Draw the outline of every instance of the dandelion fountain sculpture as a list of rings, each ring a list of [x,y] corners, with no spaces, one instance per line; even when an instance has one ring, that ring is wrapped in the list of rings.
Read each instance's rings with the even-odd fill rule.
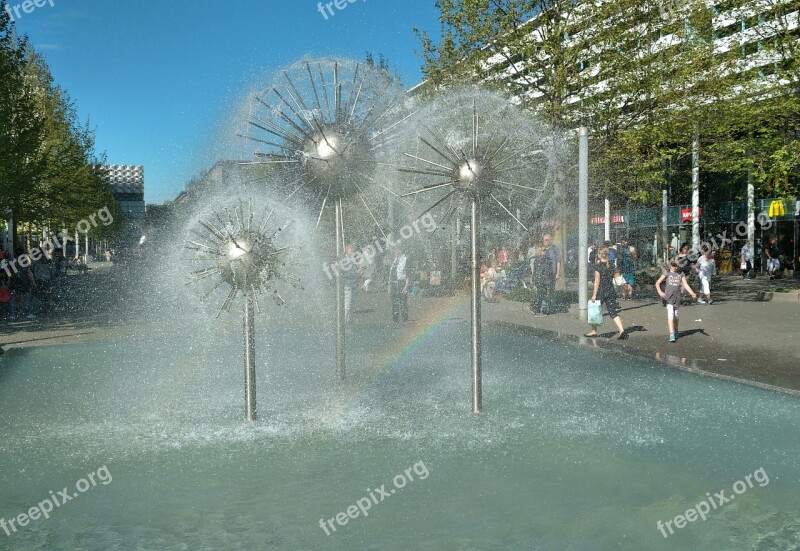
[[[419,216],[442,206],[446,209],[442,223],[467,205],[470,215],[471,335],[471,381],[472,411],[478,413],[482,408],[481,334],[480,233],[482,204],[489,203],[498,206],[520,226],[527,231],[527,227],[497,195],[505,195],[508,200],[518,199],[521,193],[540,193],[545,189],[553,159],[547,152],[555,149],[547,145],[553,138],[543,131],[533,118],[497,95],[476,89],[437,99],[421,112],[420,120],[413,127],[417,154],[403,153],[415,164],[398,166],[398,171],[438,180],[401,195],[419,197],[430,193],[442,195]],[[535,202],[528,198],[528,206]]]
[[[277,246],[276,239],[292,222],[271,231],[266,230],[274,211],[265,214],[260,225],[256,226],[251,202],[245,207],[241,202],[231,210],[224,208],[225,218],[217,211],[212,219],[200,219],[198,223],[206,231],[190,230],[195,235],[186,241],[185,248],[195,253],[194,257],[188,260],[208,264],[190,274],[188,283],[203,281],[216,276],[218,280],[204,294],[205,299],[222,285],[227,284],[230,290],[217,315],[230,310],[239,293],[243,296],[244,326],[245,401],[246,420],[254,421],[257,415],[255,355],[255,313],[259,313],[258,295],[269,295],[279,306],[286,303],[275,287],[275,282],[279,280],[297,286],[298,282],[281,273],[285,265],[282,258],[293,246]]]
[[[297,186],[287,195],[287,200],[304,190],[310,191],[306,199],[318,203],[319,211],[316,223],[318,227],[327,209],[333,208],[337,259],[341,258],[345,249],[347,208],[351,202],[362,207],[382,235],[387,237],[370,202],[369,188],[377,187],[397,197],[390,188],[377,181],[375,174],[377,151],[391,135],[391,131],[405,119],[402,87],[387,72],[369,65],[343,60],[303,60],[281,72],[268,90],[274,104],[257,95],[249,123],[258,135],[240,135],[268,147],[271,151],[255,153],[256,160],[245,164],[277,165],[283,170],[290,186]],[[345,379],[345,338],[344,287],[342,273],[336,271],[336,358],[338,378]]]

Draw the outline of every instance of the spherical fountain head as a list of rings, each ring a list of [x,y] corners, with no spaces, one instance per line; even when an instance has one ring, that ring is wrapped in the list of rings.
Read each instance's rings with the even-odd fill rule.
[[[302,166],[305,171],[301,179],[312,183],[313,187],[328,194],[329,200],[348,199],[356,195],[362,190],[370,187],[363,174],[369,175],[373,173],[376,162],[375,156],[366,140],[358,136],[356,130],[348,125],[340,128],[327,127],[307,138],[301,154]]]
[[[482,198],[488,196],[496,185],[493,183],[494,177],[494,171],[492,170],[491,163],[472,157],[456,165],[452,178],[454,188],[459,190],[470,197],[477,197]]]
[[[221,284],[227,284],[229,291],[220,311],[229,311],[238,294],[254,299],[259,295],[268,294],[279,305],[285,302],[276,289],[276,280],[297,287],[300,282],[284,273],[287,253],[295,246],[275,243],[291,222],[279,228],[267,228],[272,212],[266,213],[260,222],[253,214],[252,204],[239,201],[239,205],[231,209],[226,208],[221,212],[213,212],[209,217],[198,219],[198,226],[190,230],[185,248],[194,252],[194,257],[185,260],[201,263],[201,268],[190,273],[188,282],[209,282],[210,286],[202,298],[208,298]]]
[[[244,288],[257,290],[266,285],[275,275],[275,266],[272,260],[276,255],[276,249],[271,240],[250,231],[244,231],[232,236],[229,240],[220,245],[220,252],[217,263],[220,269],[222,278],[226,283]]]
[[[244,256],[250,253],[252,246],[248,241],[243,238],[237,241],[233,240],[224,243],[221,247],[221,252],[228,261],[232,263],[235,261],[239,260]]]
[[[322,161],[329,162],[340,157],[344,143],[342,137],[337,133],[332,131],[327,133],[319,133],[312,138],[312,142],[316,158]]]
[[[316,199],[330,206],[339,201],[368,196],[375,180],[376,152],[389,134],[387,130],[405,108],[403,87],[388,72],[368,64],[338,59],[304,59],[277,73],[270,86],[256,98],[251,111],[249,137],[261,144],[271,144],[271,151],[256,152],[257,163],[275,163],[292,185],[286,190],[293,196]]]

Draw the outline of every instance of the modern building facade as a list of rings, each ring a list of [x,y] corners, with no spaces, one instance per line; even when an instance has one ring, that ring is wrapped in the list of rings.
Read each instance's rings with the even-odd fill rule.
[[[678,47],[687,40],[713,41],[713,51],[722,64],[722,59],[732,52],[738,53],[736,62],[726,66],[725,71],[733,71],[743,77],[742,93],[763,91],[791,83],[779,76],[779,68],[800,53],[800,4],[791,0],[698,0],[706,17],[700,17],[692,2],[665,0],[654,3],[642,2],[635,13],[625,13],[616,21],[607,19],[598,23],[594,13],[611,0],[569,4],[570,12],[563,14],[568,22],[562,41],[565,48],[581,45],[581,52],[575,52],[575,67],[565,69],[567,75],[565,105],[578,107],[583,98],[599,96],[611,91],[614,75],[607,74],[611,68],[603,66],[604,51],[617,49],[644,64],[648,59]],[[525,56],[504,47],[495,49],[483,64],[484,78],[488,81],[513,83],[526,89],[521,95],[534,104],[546,94],[536,87],[550,77],[537,69],[547,65],[548,53],[545,48],[537,51],[537,63],[526,62]],[[528,20],[519,28],[530,45],[545,42],[544,34],[553,30],[541,28],[545,25],[541,12]],[[601,27],[620,25],[624,29],[615,36],[619,42],[609,42]],[[773,47],[777,35],[792,38],[796,47]],[[662,73],[665,83],[669,80],[670,68],[666,65]],[[621,105],[626,98],[609,97],[609,101]]]
[[[106,172],[105,181],[118,203],[122,214],[128,222],[137,224],[143,222],[145,218],[144,183],[144,167],[140,165],[107,165],[103,167]]]

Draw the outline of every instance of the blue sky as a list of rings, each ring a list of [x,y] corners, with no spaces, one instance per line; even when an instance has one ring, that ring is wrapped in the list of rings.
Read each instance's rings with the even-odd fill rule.
[[[306,54],[364,59],[366,51],[384,54],[408,87],[420,79],[419,44],[411,29],[415,26],[437,34],[438,24],[434,0],[358,0],[337,11],[326,20],[317,9],[317,0],[231,0],[227,2],[203,0],[50,0],[30,14],[21,11],[16,28],[29,36],[36,49],[45,54],[55,79],[72,96],[82,120],[89,116],[97,134],[97,150],[105,153],[110,164],[144,164],[147,203],[160,203],[175,197],[192,175],[212,165],[220,156],[221,132],[252,86]],[[23,0],[8,0],[11,9]]]

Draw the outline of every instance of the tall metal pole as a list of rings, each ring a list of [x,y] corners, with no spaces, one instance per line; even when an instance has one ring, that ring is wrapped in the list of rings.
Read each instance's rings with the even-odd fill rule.
[[[450,278],[451,282],[455,282],[457,271],[457,221],[452,219],[451,224],[451,238],[450,273]]]
[[[15,236],[16,238],[16,228],[15,221],[11,215],[8,220],[8,224],[7,247],[4,249],[13,253],[15,249],[16,243]]]
[[[699,252],[700,246],[700,187],[699,164],[699,136],[696,129],[692,141],[692,249]]]
[[[394,199],[391,194],[387,194],[388,200],[388,223],[390,229],[393,233],[395,230]]]
[[[604,241],[611,241],[610,227],[611,229],[611,214],[610,201],[607,196],[604,201]]]
[[[345,374],[346,358],[345,355],[345,331],[344,284],[343,278],[340,270],[336,270],[336,351],[337,373],[339,380],[345,380]],[[337,261],[342,259],[344,252],[344,235],[342,205],[341,199],[337,199],[335,206],[336,232],[336,249]]]
[[[662,259],[665,264],[669,261],[669,247],[670,243],[668,225],[668,191],[666,188],[662,190]]]
[[[754,250],[755,244],[755,189],[752,180],[752,172],[751,168],[748,172],[747,195],[747,210],[748,214],[747,223],[747,238],[750,242],[753,251]]]
[[[244,310],[244,349],[245,353],[244,357],[245,363],[245,397],[246,419],[253,422],[256,418],[256,380],[255,357],[255,332],[254,309],[254,299],[251,292],[247,292],[245,297]]]
[[[480,413],[482,408],[482,385],[481,362],[481,299],[479,245],[479,225],[480,221],[479,204],[477,197],[473,197],[471,201],[471,311],[471,331],[472,349],[471,360],[472,382],[472,413]]]
[[[588,306],[588,260],[587,256],[588,244],[588,128],[582,125],[579,129],[579,243],[579,253],[578,257],[579,263],[579,319],[587,322]]]

